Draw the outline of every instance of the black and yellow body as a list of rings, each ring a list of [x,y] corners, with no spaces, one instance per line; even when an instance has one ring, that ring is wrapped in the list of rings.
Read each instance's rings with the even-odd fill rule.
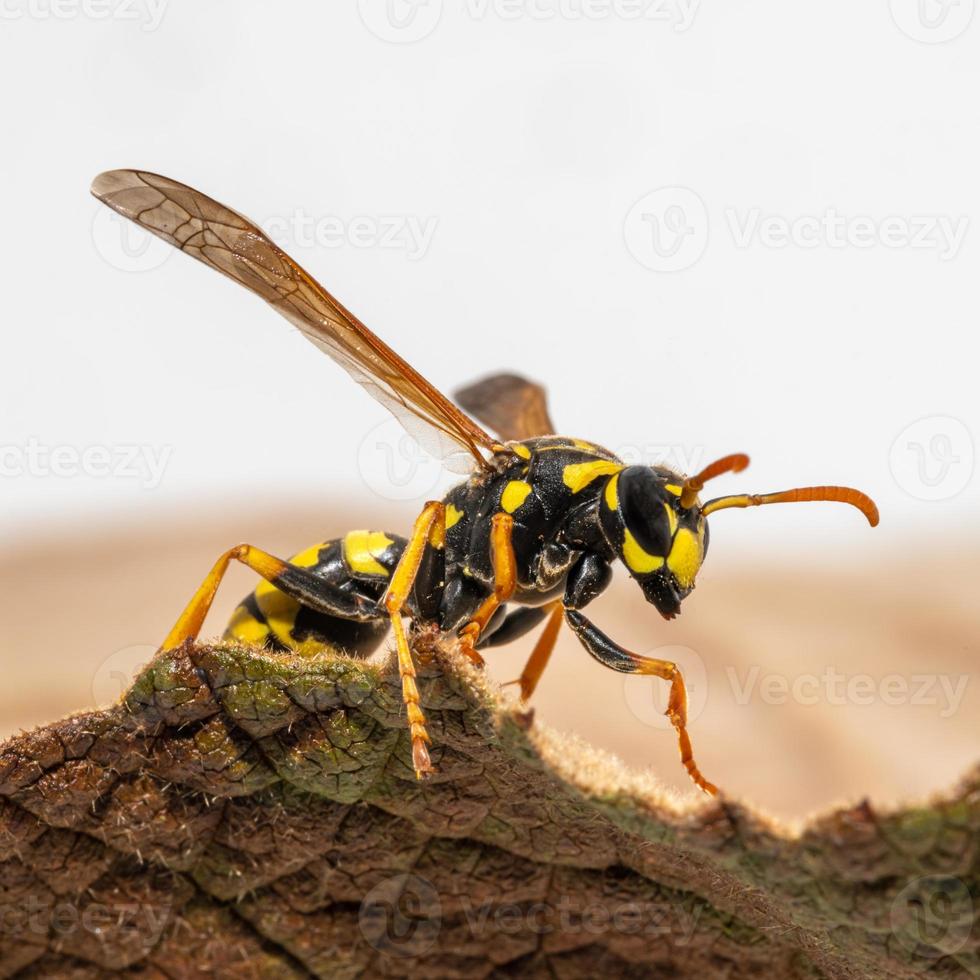
[[[405,612],[420,626],[432,624],[447,632],[461,630],[495,590],[490,528],[494,515],[505,514],[512,518],[511,538],[516,564],[516,588],[509,600],[518,610],[501,603],[482,632],[477,647],[491,646],[512,640],[544,619],[546,604],[560,598],[565,610],[580,610],[609,584],[614,559],[620,558],[666,617],[673,616],[692,585],[704,553],[706,523],[679,506],[683,478],[663,468],[627,467],[609,451],[584,440],[544,437],[506,444],[495,475],[478,474],[454,488],[445,496],[445,534],[441,540],[430,541]],[[407,540],[391,532],[359,530],[310,548],[290,559],[283,590],[274,582],[264,582],[237,608],[225,634],[227,638],[310,655],[325,647],[364,657],[375,650],[388,631],[389,617],[381,603]],[[290,595],[288,577],[300,569],[322,581],[323,604],[317,611]],[[651,474],[642,489],[660,497],[641,508],[630,527],[623,516],[634,503],[638,470]],[[659,518],[649,520],[652,507]]]
[[[544,626],[519,681],[523,698],[529,697],[547,663],[563,620],[593,657],[614,670],[655,676],[670,682],[667,714],[678,734],[682,762],[698,787],[716,792],[696,766],[686,728],[686,694],[681,674],[674,663],[629,652],[600,631],[581,611],[609,584],[614,562],[622,562],[647,599],[669,620],[693,588],[708,545],[707,517],[718,510],[788,502],[831,500],[857,506],[874,526],[878,510],[867,495],[843,486],[807,487],[761,495],[737,494],[701,503],[698,494],[707,480],[746,468],[747,455],[724,456],[691,477],[661,467],[627,465],[600,445],[554,435],[543,387],[513,374],[492,375],[456,393],[456,405],[392,350],[244,216],[180,182],[144,171],[117,170],[98,175],[91,190],[107,206],[263,298],[393,413],[427,450],[458,472],[472,472],[442,500],[427,502],[408,535],[358,530],[309,548],[287,562],[245,543],[221,554],[160,647],[170,651],[197,638],[229,562],[239,561],[260,575],[261,584],[237,609],[225,633],[229,639],[312,657],[327,648],[366,657],[393,633],[410,737],[412,766],[419,779],[433,770],[408,629],[435,629],[458,638],[461,653],[482,664],[478,649],[509,642],[544,621]]]

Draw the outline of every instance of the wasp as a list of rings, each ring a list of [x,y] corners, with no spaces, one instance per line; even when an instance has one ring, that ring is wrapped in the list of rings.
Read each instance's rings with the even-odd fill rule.
[[[416,677],[412,640],[426,630],[456,636],[462,654],[482,666],[482,650],[510,642],[545,623],[519,681],[522,700],[530,698],[547,664],[564,621],[593,658],[615,671],[659,677],[670,684],[667,714],[678,736],[681,762],[696,785],[711,795],[718,791],[697,767],[687,729],[687,699],[683,676],[674,662],[634,654],[603,633],[582,611],[609,585],[615,561],[622,562],[648,602],[667,620],[674,618],[692,589],[709,547],[708,516],[725,509],[804,501],[836,501],[857,507],[874,527],[878,522],[878,508],[866,494],[848,487],[823,486],[699,499],[706,481],[749,465],[746,454],[727,455],[690,477],[657,465],[629,465],[595,442],[555,434],[543,387],[512,374],[493,375],[456,393],[456,405],[363,324],[248,219],[185,184],[151,173],[126,169],[103,173],[94,180],[91,193],[107,206],[263,298],[387,407],[423,447],[465,478],[442,499],[426,502],[408,535],[362,529],[313,546],[285,561],[247,543],[221,554],[163,642],[161,651],[173,651],[197,638],[228,564],[240,561],[263,579],[235,611],[224,635],[227,639],[309,657],[331,649],[366,658],[393,632],[416,778],[435,772]]]

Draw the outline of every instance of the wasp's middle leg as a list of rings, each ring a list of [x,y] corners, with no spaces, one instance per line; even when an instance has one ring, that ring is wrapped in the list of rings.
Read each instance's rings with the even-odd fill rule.
[[[513,543],[513,519],[509,514],[499,513],[494,515],[491,525],[490,541],[494,581],[493,591],[477,609],[468,623],[460,630],[459,635],[463,652],[477,663],[482,663],[482,659],[475,651],[480,635],[487,626],[495,612],[513,596],[517,586],[516,558]]]
[[[493,647],[506,644],[520,637],[545,620],[545,625],[519,678],[507,684],[519,684],[522,702],[530,699],[549,661],[559,634],[563,616],[563,606],[561,600],[554,600],[542,606],[522,607],[509,613],[497,629],[482,637],[478,647]]]

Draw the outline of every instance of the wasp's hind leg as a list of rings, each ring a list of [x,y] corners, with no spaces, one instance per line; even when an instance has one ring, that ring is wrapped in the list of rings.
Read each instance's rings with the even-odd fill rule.
[[[221,555],[204,580],[161,645],[163,651],[174,650],[186,642],[197,638],[225,572],[232,561],[240,562],[259,574],[266,582],[308,609],[347,620],[370,622],[384,615],[377,602],[362,593],[352,592],[345,593],[301,564],[282,560],[248,544],[240,544]]]
[[[309,569],[320,580],[323,597],[332,596],[336,605],[348,610],[356,597],[366,609],[376,608],[373,619],[348,618],[311,608],[264,580],[236,608],[225,630],[224,639],[260,646],[275,652],[291,652],[306,657],[332,651],[359,658],[369,657],[380,645],[389,629],[389,617],[378,604],[404,545],[404,539],[383,532],[352,531],[343,538],[320,543],[290,558],[289,564]]]
[[[546,619],[546,625],[538,639],[520,677],[506,684],[519,684],[522,702],[530,699],[549,661],[559,634],[563,616],[563,604],[557,599],[542,606],[520,608],[508,614],[498,628],[482,637],[478,649],[506,644],[522,636]]]
[[[682,763],[696,785],[713,796],[718,793],[717,787],[702,775],[694,759],[690,739],[686,729],[687,717],[687,697],[683,678],[677,665],[672,662],[633,654],[613,641],[603,633],[588,619],[577,610],[566,608],[565,618],[588,652],[601,663],[619,672],[644,674],[658,677],[670,682],[671,686],[666,714],[677,732]]]

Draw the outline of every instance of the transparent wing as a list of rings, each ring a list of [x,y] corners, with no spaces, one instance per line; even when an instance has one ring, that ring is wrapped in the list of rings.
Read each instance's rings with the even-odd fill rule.
[[[143,171],[117,170],[100,174],[92,184],[93,195],[114,210],[183,251],[220,272],[262,297],[302,332],[304,336],[345,368],[372,396],[388,408],[426,451],[443,460],[448,469],[462,473],[472,469],[474,459],[482,468],[488,465],[483,452],[491,453],[495,441],[354,316],[262,232],[253,222],[196,190],[171,179]]]
[[[455,392],[455,399],[464,409],[493,430],[504,440],[522,440],[537,436],[555,434],[555,427],[549,416],[545,389],[540,385],[516,375],[504,373],[487,377]]]

